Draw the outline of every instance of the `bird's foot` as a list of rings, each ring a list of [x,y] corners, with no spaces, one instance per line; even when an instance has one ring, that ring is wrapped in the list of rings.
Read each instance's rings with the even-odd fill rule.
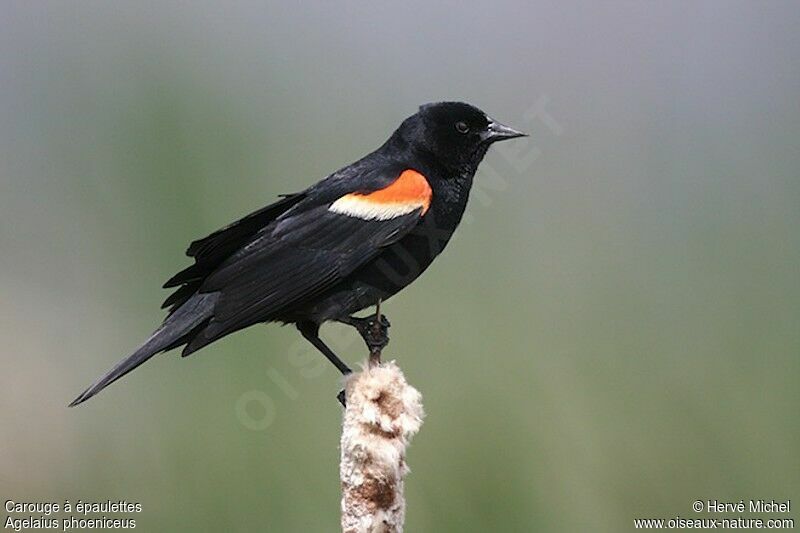
[[[381,354],[383,349],[388,345],[389,341],[388,330],[391,324],[386,316],[381,314],[379,301],[374,315],[365,318],[353,317],[348,317],[338,320],[341,322],[353,326],[359,333],[367,346],[369,351],[368,367],[374,367],[381,363]],[[337,398],[343,407],[346,407],[346,392],[343,390],[338,393]],[[345,375],[350,372],[344,372]]]
[[[380,362],[380,356],[382,349],[388,345],[389,341],[388,331],[390,326],[389,320],[383,315],[377,313],[367,318],[349,317],[342,321],[352,326],[358,331],[364,341],[370,352],[370,363]]]
[[[342,407],[346,408],[346,392],[344,389],[339,391],[336,397],[339,402],[342,406]],[[343,372],[343,376],[347,376],[352,373],[352,372],[349,368],[347,372]]]

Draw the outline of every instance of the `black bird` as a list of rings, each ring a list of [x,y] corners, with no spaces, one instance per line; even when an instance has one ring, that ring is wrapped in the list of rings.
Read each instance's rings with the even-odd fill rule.
[[[332,320],[355,326],[369,344],[383,344],[388,323],[377,314],[370,318],[356,318],[351,315],[393,295],[417,278],[444,248],[462,218],[477,168],[492,143],[526,135],[496,122],[471,105],[454,101],[422,105],[417,113],[407,118],[380,148],[299,193],[284,195],[281,199],[193,243],[186,252],[196,262],[169,279],[163,287],[178,287],[161,306],[170,308],[162,325],[131,355],[123,360],[76,398],[69,406],[79,405],[156,354],[183,346],[184,357],[231,333],[263,322],[291,323],[344,374],[351,370],[317,336],[321,323]],[[376,340],[369,332],[381,330]]]

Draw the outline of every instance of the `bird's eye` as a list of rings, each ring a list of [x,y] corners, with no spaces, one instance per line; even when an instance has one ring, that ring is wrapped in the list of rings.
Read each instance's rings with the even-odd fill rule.
[[[455,127],[458,132],[463,134],[468,133],[469,129],[468,125],[464,122],[460,121],[455,123]]]

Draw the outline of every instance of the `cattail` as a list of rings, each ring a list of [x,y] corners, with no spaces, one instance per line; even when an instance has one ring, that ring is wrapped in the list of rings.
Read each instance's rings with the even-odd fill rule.
[[[385,363],[368,364],[364,370],[349,376],[345,387],[347,405],[344,414],[341,448],[340,474],[342,490],[342,530],[346,533],[402,533],[405,513],[404,478],[409,470],[406,463],[406,450],[411,438],[420,429],[424,415],[420,393],[407,383],[401,369],[391,360]]]

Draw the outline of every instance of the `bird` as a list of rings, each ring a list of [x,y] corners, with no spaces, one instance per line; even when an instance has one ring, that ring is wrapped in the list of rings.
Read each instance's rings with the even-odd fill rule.
[[[158,354],[182,347],[184,357],[232,333],[260,323],[291,324],[344,375],[352,371],[319,337],[321,324],[331,321],[355,326],[371,350],[387,344],[389,321],[380,312],[380,304],[415,280],[444,249],[463,217],[478,166],[493,143],[527,135],[496,121],[475,106],[461,102],[437,102],[420,106],[417,112],[405,119],[379,148],[299,192],[281,195],[280,199],[190,244],[185,254],[195,262],[170,278],[163,286],[175,290],[162,304],[168,313],[159,327],[131,354],[108,371],[68,405],[76,407]],[[362,319],[353,315],[373,306],[379,306],[374,315]]]

